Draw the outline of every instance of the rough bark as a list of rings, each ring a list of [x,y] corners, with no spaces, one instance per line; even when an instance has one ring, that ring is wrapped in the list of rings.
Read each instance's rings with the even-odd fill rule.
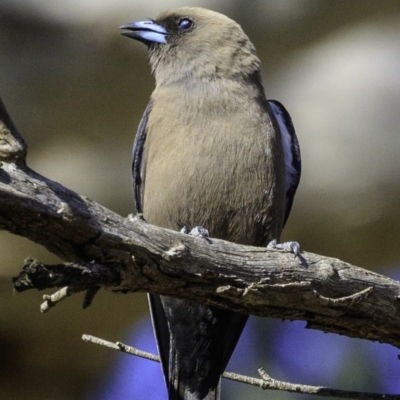
[[[25,163],[26,145],[9,118],[4,107],[0,103],[0,228],[25,237],[44,246],[67,262],[66,264],[47,266],[33,260],[27,260],[22,272],[13,282],[17,291],[68,286],[70,292],[87,290],[85,305],[89,304],[99,287],[116,292],[150,292],[187,298],[248,314],[286,319],[307,321],[307,327],[329,332],[388,343],[400,348],[399,282],[339,260],[305,252],[301,254],[306,262],[301,262],[291,254],[278,251],[239,245],[216,239],[205,240],[153,226],[138,218],[124,218],[94,202],[32,171]]]

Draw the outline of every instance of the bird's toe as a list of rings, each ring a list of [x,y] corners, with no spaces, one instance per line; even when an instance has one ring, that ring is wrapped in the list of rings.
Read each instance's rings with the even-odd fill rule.
[[[300,259],[300,245],[298,242],[294,241],[289,241],[281,243],[278,243],[276,239],[274,239],[267,245],[267,249],[279,249],[284,250],[288,252],[293,253],[295,257],[299,257]]]
[[[195,226],[189,233],[190,235],[195,236],[206,238],[209,238],[210,235],[208,230],[205,228],[201,226]]]
[[[198,237],[206,238],[206,239],[210,237],[209,231],[205,228],[201,226],[197,226],[193,228],[193,229],[189,231],[189,229],[186,225],[181,228],[180,233],[187,234]]]

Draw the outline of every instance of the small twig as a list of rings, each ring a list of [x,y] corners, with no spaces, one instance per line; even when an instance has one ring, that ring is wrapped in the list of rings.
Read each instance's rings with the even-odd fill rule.
[[[152,353],[145,352],[124,344],[120,342],[113,343],[91,335],[83,335],[82,338],[85,342],[89,342],[111,348],[116,350],[120,350],[122,352],[138,356],[139,357],[147,359],[158,362],[160,362],[160,358]]]
[[[294,384],[277,380],[272,378],[261,368],[258,371],[262,379],[250,377],[225,371],[222,375],[223,378],[259,387],[264,390],[277,390],[305,394],[314,395],[322,397],[331,397],[366,400],[400,400],[400,395],[381,394],[341,390],[328,388],[317,386]],[[86,334],[82,336],[82,340],[107,347],[154,361],[160,362],[160,358],[152,353],[145,352],[119,342],[114,343]]]
[[[348,391],[328,388],[317,386],[294,384],[287,382],[275,380],[266,373],[264,369],[261,368],[257,370],[262,378],[262,389],[273,389],[291,392],[313,395],[324,397],[336,397],[341,398],[370,400],[381,399],[400,399],[400,395],[393,395],[370,393],[352,391]]]
[[[55,307],[57,304],[71,295],[80,291],[82,291],[82,289],[75,289],[67,286],[63,288],[56,292],[51,295],[46,295],[48,294],[43,295],[43,299],[46,301],[41,304],[40,309],[41,312],[44,313],[48,312],[51,308]]]

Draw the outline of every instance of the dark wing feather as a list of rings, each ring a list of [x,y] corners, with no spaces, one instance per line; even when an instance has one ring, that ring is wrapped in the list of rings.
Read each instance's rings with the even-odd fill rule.
[[[147,126],[148,120],[152,107],[152,102],[150,101],[146,108],[138,128],[133,147],[132,164],[133,192],[136,213],[143,213],[143,197],[145,181],[145,167],[144,150],[147,133]],[[148,294],[153,325],[163,369],[165,379],[168,383],[168,372],[169,346],[170,337],[168,325],[164,309],[159,296],[152,294]]]
[[[297,188],[299,184],[301,173],[301,159],[299,143],[296,134],[290,115],[283,105],[279,102],[274,100],[270,100],[269,103],[274,114],[279,127],[280,128],[286,169],[286,204],[284,222],[285,225],[290,213]]]
[[[161,360],[164,377],[167,386],[168,388],[169,376],[169,363],[170,341],[170,333],[167,319],[166,318],[165,311],[159,295],[153,294],[148,294],[149,303],[150,307],[152,322],[157,344],[158,350]]]
[[[132,168],[133,190],[134,201],[135,205],[136,213],[142,213],[143,211],[144,178],[145,172],[144,168],[145,164],[144,155],[144,147],[146,139],[148,118],[151,111],[152,106],[152,102],[150,101],[147,106],[140,122],[136,135],[133,148],[132,159]]]

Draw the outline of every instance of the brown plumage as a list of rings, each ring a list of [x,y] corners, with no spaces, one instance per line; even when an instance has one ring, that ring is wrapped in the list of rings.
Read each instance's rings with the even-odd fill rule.
[[[150,63],[156,80],[156,86],[138,132],[135,143],[133,169],[136,210],[150,223],[179,231],[184,225],[191,228],[200,225],[208,229],[212,237],[220,238],[242,244],[265,245],[272,239],[279,239],[283,227],[285,211],[285,166],[279,128],[264,94],[260,73],[260,63],[253,45],[238,24],[222,14],[199,8],[183,8],[163,13],[155,20],[124,25],[125,35],[141,41],[149,46]],[[150,295],[150,299],[155,329],[170,399],[217,399],[219,377],[225,368],[248,317],[190,301]]]

